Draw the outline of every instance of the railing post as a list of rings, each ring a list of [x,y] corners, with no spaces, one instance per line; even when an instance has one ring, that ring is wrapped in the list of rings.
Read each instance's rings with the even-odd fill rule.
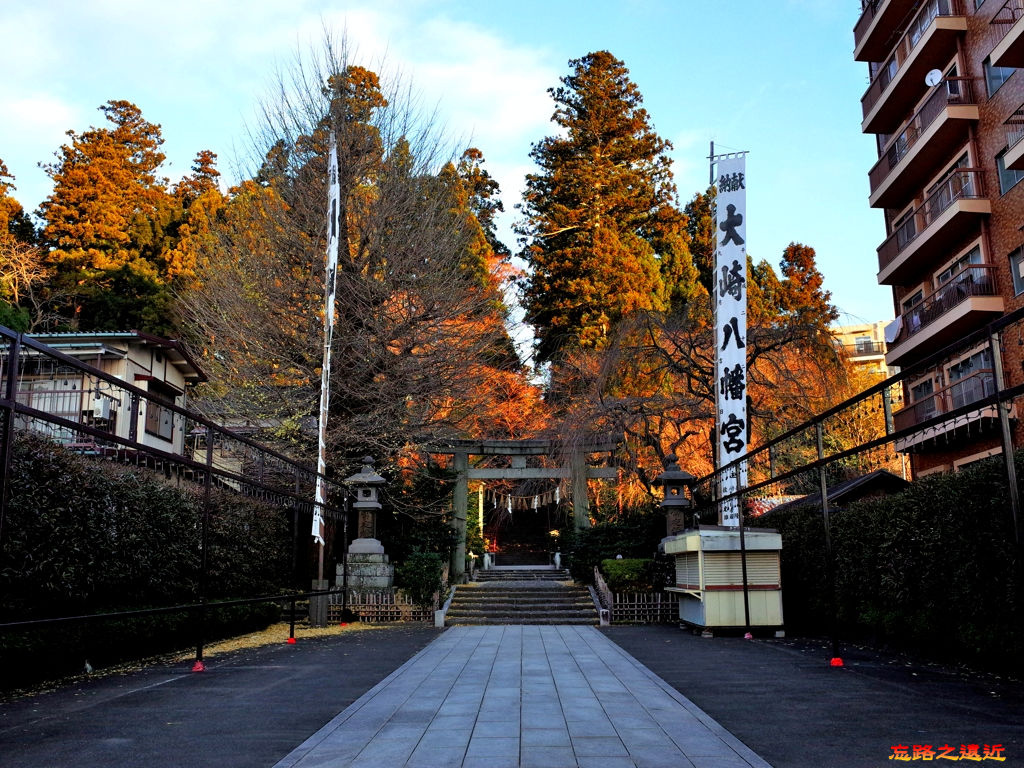
[[[1009,410],[1012,404],[1005,402],[1002,394],[1005,386],[1001,354],[999,331],[992,331],[989,341],[992,358],[996,392],[996,400],[1001,430],[1002,448],[1007,477],[1015,542],[1019,545],[1021,541],[1019,527],[1019,511],[1020,507],[1018,486],[1014,456],[1014,449],[1009,420]]]
[[[130,407],[129,435],[128,437],[130,442],[137,443],[138,431],[138,422],[140,415],[139,411],[140,407],[140,398],[138,394],[133,392],[130,397]]]
[[[201,529],[201,551],[199,593],[199,601],[200,605],[197,631],[196,658],[192,671],[205,671],[205,665],[203,660],[205,627],[207,614],[206,604],[207,598],[208,554],[212,481],[213,449],[213,435],[211,427],[207,427],[207,436],[204,487],[204,496]]]
[[[2,549],[4,524],[8,505],[9,486],[8,481],[13,449],[14,434],[15,404],[20,367],[21,333],[10,339],[5,397],[8,403],[4,408],[6,412],[3,428],[3,436],[2,453],[0,457],[2,464],[0,475],[0,549]]]
[[[839,650],[837,619],[837,608],[833,552],[831,540],[829,512],[827,492],[826,466],[824,462],[823,424],[818,420],[815,424],[816,435],[817,455],[820,463],[819,472],[819,480],[824,529],[827,583],[830,608],[830,630],[832,655],[831,662],[832,666],[843,666]]]
[[[882,400],[885,425],[885,432],[887,436],[894,432],[894,426],[892,406],[892,396],[890,387],[886,386],[882,391]]]

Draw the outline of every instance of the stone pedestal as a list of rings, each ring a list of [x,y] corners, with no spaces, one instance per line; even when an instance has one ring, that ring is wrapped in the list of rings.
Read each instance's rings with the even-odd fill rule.
[[[376,591],[389,589],[393,586],[394,566],[390,564],[383,547],[378,540],[370,538],[362,538],[352,541],[347,556],[348,568],[347,587],[349,592]],[[345,583],[344,565],[340,563],[337,567],[337,585]]]

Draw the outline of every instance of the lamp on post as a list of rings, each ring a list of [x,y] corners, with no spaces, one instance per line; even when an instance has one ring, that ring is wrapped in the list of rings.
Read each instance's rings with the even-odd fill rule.
[[[664,497],[660,504],[661,508],[665,510],[667,527],[670,535],[675,532],[686,528],[685,514],[693,507],[692,493],[696,478],[678,466],[676,454],[669,454],[665,459],[665,470],[654,479],[653,486],[664,488]]]

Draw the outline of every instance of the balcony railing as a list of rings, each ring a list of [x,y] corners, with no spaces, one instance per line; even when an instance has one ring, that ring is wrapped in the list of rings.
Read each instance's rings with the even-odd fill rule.
[[[962,16],[962,0],[928,0],[918,12],[886,61],[874,69],[872,82],[862,98],[863,113],[866,118],[898,73],[902,65],[909,57],[928,29],[938,17]]]
[[[866,33],[872,22],[880,5],[885,0],[862,0],[862,14],[854,28],[854,33],[855,45],[859,43]]]
[[[1024,103],[1016,109],[1004,123],[1006,127],[1006,136],[1008,148],[1012,148],[1020,142],[1024,137]]]
[[[944,212],[958,200],[984,198],[983,175],[981,169],[961,169],[954,172],[931,193],[921,206],[914,210],[904,223],[895,230],[878,249],[880,269],[885,269],[937,219]]]
[[[887,143],[880,152],[880,159],[869,173],[870,189],[876,191],[889,175],[907,155],[920,138],[948,106],[974,104],[970,78],[947,78],[946,83],[937,87],[921,108],[892,135],[887,138]]]
[[[921,423],[936,416],[979,401],[995,393],[995,379],[993,369],[982,369],[922,399],[893,414],[893,422],[896,430],[901,430]]]
[[[972,265],[958,273],[912,308],[902,313],[901,318],[902,325],[897,344],[911,337],[938,320],[966,300],[975,296],[992,296],[997,295],[994,271],[990,265]]]
[[[886,351],[886,347],[885,342],[875,341],[863,342],[842,344],[843,349],[848,356],[852,358],[876,355],[884,355]]]
[[[988,34],[984,44],[987,48],[991,48],[990,55],[991,64],[1001,67],[1024,67],[1024,26],[1020,22],[1024,15],[1024,0],[1006,0],[991,18]]]
[[[1002,40],[1009,32],[1014,24],[1024,16],[1024,0],[1006,0],[1002,7],[995,13],[990,22],[993,28],[996,32],[996,42]]]

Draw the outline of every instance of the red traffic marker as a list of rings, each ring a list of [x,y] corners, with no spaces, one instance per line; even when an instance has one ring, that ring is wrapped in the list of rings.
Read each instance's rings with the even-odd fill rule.
[[[296,638],[290,636],[287,640],[287,644],[296,644]]]
[[[344,627],[348,625],[348,622],[340,622],[339,626]]]
[[[194,664],[191,671],[194,672],[202,672],[206,671],[205,663],[201,660],[197,660]]]
[[[830,661],[830,667],[843,667],[844,665],[843,661],[841,657],[833,657]]]

